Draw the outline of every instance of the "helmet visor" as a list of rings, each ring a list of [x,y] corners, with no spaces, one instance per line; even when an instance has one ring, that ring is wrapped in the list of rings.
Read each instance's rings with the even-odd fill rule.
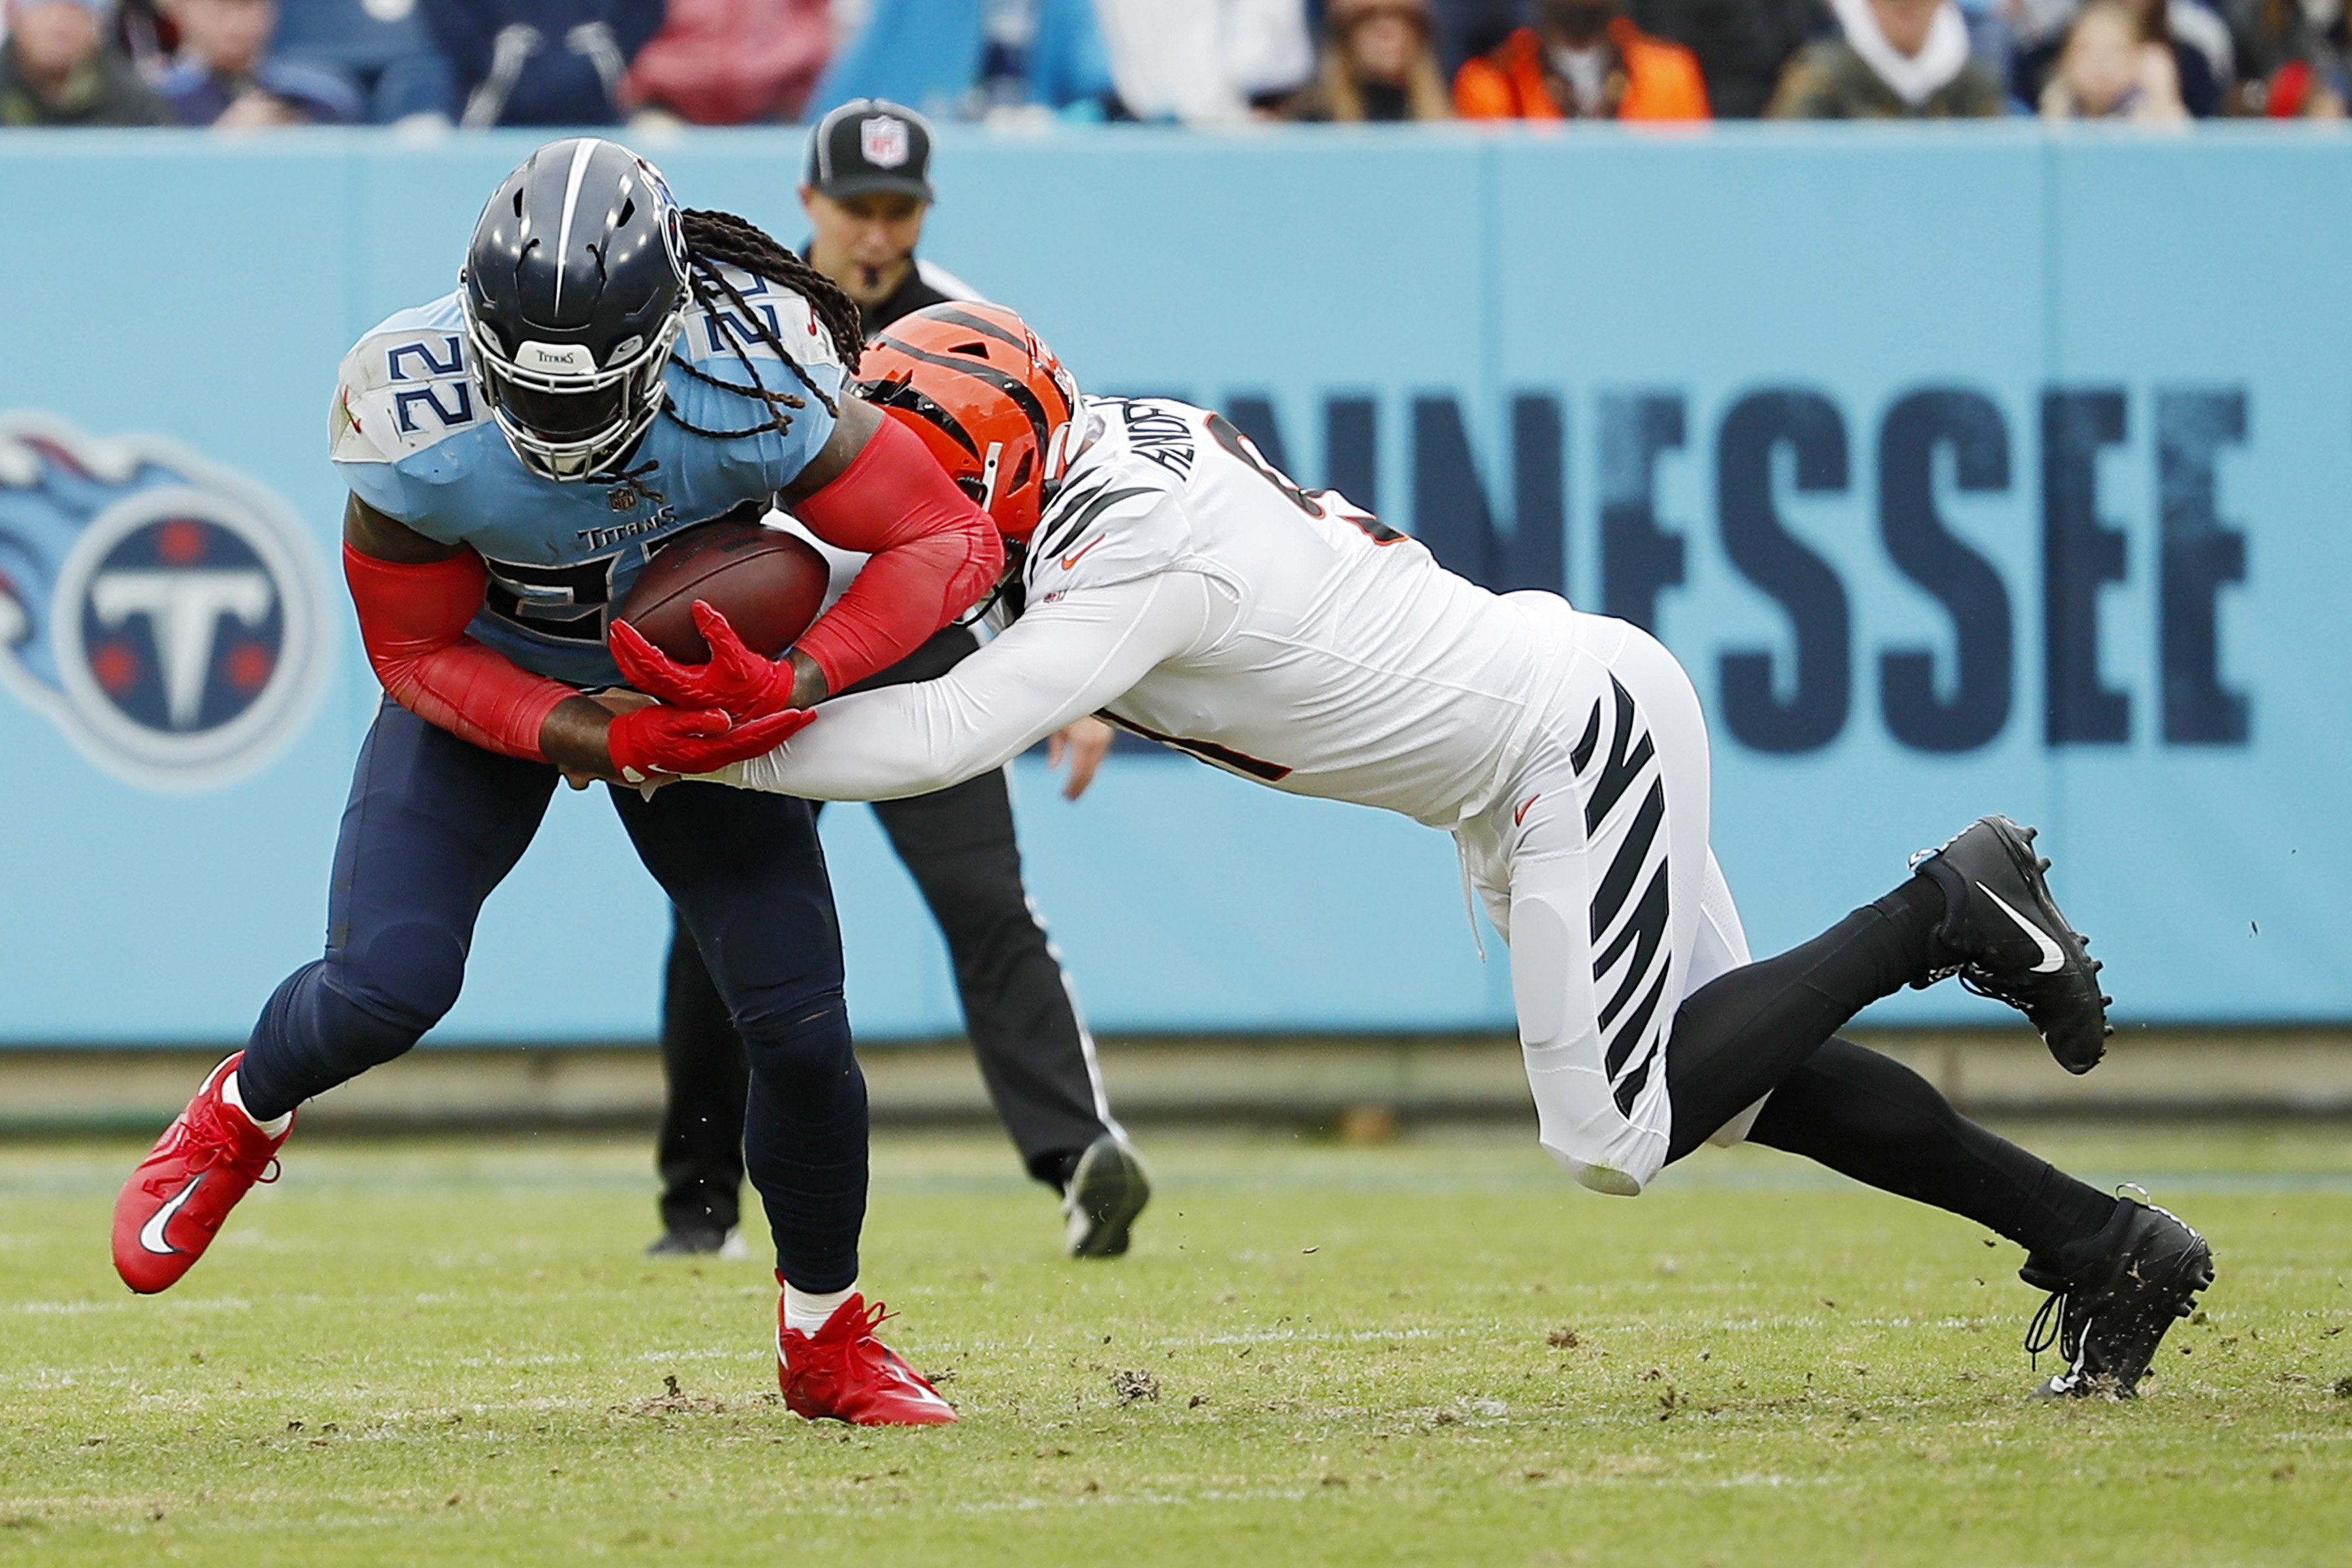
[[[489,382],[496,407],[515,424],[551,443],[566,443],[596,436],[619,423],[630,391],[623,381],[579,391],[555,391],[529,386],[494,374]]]

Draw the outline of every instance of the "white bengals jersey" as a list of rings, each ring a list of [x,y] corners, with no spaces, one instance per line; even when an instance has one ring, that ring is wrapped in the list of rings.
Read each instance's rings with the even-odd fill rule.
[[[1448,830],[1489,805],[1517,761],[1538,697],[1550,689],[1570,654],[1559,632],[1560,601],[1547,597],[1554,614],[1540,617],[1443,569],[1425,548],[1331,491],[1302,492],[1224,416],[1169,399],[1086,398],[1091,441],[1076,459],[1031,540],[1022,575],[1028,605],[1168,571],[1199,574],[1217,584],[1233,611],[1209,643],[1158,665],[1104,711],[1120,725],[1282,790],[1384,807]]]
[[[1664,647],[1627,623],[1578,614],[1551,594],[1494,595],[1444,570],[1423,549],[1331,493],[1302,494],[1220,416],[1166,400],[1087,400],[1085,443],[1030,542],[1020,576],[1026,602],[996,640],[936,680],[845,695],[784,746],[714,775],[727,784],[821,799],[900,799],[971,778],[1090,710],[1275,788],[1391,809],[1454,833],[1466,877],[1517,956],[1511,979],[1543,1145],[1591,1187],[1637,1194],[1665,1161],[1674,1131],[1664,1048],[1684,996],[1748,957],[1735,909],[1709,851],[1706,721],[1687,678]],[[1717,1135],[1744,1136],[1744,1117]]]

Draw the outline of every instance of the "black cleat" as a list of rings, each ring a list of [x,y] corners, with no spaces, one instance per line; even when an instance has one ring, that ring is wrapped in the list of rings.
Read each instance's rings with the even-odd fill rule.
[[[748,1250],[738,1230],[703,1227],[673,1227],[646,1247],[645,1255],[651,1257],[719,1256],[731,1260],[748,1257]]]
[[[1132,1224],[1149,1202],[1150,1189],[1146,1169],[1135,1151],[1116,1135],[1104,1134],[1085,1151],[1072,1174],[1063,1203],[1067,1220],[1066,1250],[1074,1258],[1104,1258],[1125,1254],[1130,1243]]]
[[[2052,1292],[2027,1331],[2026,1349],[2034,1356],[2056,1344],[2069,1366],[2034,1389],[2035,1398],[2133,1397],[2163,1337],[2174,1321],[2189,1316],[2198,1292],[2210,1286],[2215,1274],[2209,1247],[2200,1235],[2168,1211],[2127,1197],[2120,1199],[2116,1215],[2098,1234],[2055,1254],[2030,1257],[2020,1276],[2029,1284]]]
[[[2069,925],[2042,877],[2050,864],[2032,849],[2037,830],[1996,816],[1981,818],[1939,848],[1914,857],[1913,868],[1934,882],[1946,900],[1947,915],[1937,931],[1937,966],[1914,985],[1919,989],[1955,973],[1970,991],[2002,1001],[2024,1013],[2060,1065],[2072,1074],[2085,1074],[2101,1061],[2111,1029],[2097,977],[2102,964],[2087,958],[2087,941]]]

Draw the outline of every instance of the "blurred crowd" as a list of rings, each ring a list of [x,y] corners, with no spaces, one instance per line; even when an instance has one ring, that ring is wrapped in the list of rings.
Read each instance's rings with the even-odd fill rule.
[[[1210,125],[1244,121],[1633,120],[2042,117],[2171,121],[2214,117],[2341,118],[2347,103],[2346,0],[0,0],[0,126],[268,126],[364,123],[554,126],[796,123],[855,98],[887,98],[949,121],[1108,120]]]

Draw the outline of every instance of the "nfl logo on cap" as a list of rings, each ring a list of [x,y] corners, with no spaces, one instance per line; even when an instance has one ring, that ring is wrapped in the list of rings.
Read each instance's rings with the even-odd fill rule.
[[[927,177],[931,152],[931,128],[919,112],[901,104],[880,99],[856,99],[834,108],[820,121],[810,141],[806,183],[826,196],[842,199],[877,192],[909,195],[927,204],[934,196]]]
[[[881,115],[865,119],[860,125],[861,150],[866,162],[878,168],[898,168],[908,160],[911,142],[907,121],[893,116]]]

